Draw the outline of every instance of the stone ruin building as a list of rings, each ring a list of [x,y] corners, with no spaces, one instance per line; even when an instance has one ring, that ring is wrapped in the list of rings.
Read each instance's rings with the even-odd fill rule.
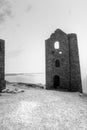
[[[60,90],[75,91],[82,92],[81,76],[80,71],[79,55],[78,53],[77,36],[78,35],[71,33],[73,34],[67,34],[62,31],[63,30],[57,29],[50,37],[50,38],[45,41],[46,59],[46,89],[56,89]]]
[[[3,88],[4,90],[6,86],[5,85],[5,41],[0,39],[0,92],[2,92]]]

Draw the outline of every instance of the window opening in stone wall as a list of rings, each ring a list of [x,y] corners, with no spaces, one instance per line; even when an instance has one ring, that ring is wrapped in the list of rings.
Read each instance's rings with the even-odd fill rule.
[[[55,62],[55,67],[60,67],[60,61],[57,59]]]
[[[55,75],[53,79],[54,87],[53,85],[54,89],[58,89],[58,88],[60,85],[60,77],[57,75]]]
[[[59,54],[62,54],[62,51],[59,51]]]
[[[59,41],[56,41],[54,44],[54,48],[57,49],[59,49]]]
[[[0,52],[2,49],[0,44],[0,46]]]

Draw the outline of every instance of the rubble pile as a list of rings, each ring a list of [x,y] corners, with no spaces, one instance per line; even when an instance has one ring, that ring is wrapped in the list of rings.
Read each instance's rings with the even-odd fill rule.
[[[3,89],[2,92],[3,93],[11,93],[16,94],[17,93],[24,92],[24,90],[22,89],[16,88],[12,89],[6,88],[7,89]]]

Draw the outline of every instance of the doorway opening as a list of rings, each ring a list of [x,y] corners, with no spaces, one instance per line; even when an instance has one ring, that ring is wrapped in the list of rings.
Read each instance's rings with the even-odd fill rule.
[[[60,77],[57,75],[55,75],[53,79],[53,85],[54,89],[58,89],[60,85]]]

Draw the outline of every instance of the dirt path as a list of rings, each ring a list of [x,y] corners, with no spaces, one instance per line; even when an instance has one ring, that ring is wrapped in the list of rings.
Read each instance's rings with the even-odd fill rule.
[[[74,93],[62,92],[48,90],[38,89],[28,89],[30,90],[25,90],[25,92],[24,93],[12,94],[2,94],[2,96],[0,96],[0,130],[87,130],[87,97],[82,97],[78,96],[78,93]]]

